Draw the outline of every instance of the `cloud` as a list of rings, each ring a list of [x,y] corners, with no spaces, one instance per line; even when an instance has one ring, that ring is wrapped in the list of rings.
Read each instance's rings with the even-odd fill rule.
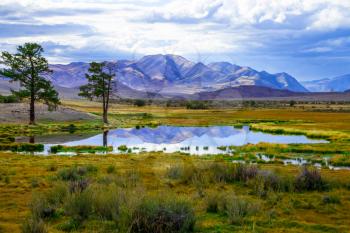
[[[0,38],[12,37],[31,37],[41,35],[39,36],[46,35],[53,35],[68,34],[66,33],[73,34],[78,34],[82,32],[87,33],[91,33],[92,31],[90,27],[85,25],[71,24],[54,24],[50,25],[44,24],[32,25],[15,23],[15,24],[0,24]]]
[[[338,0],[285,0],[281,1],[271,0],[168,0],[74,0],[1,0],[0,5],[0,50],[6,50],[28,41],[42,42],[51,62],[67,62],[75,60],[113,59],[122,58],[130,59],[147,54],[164,53],[172,53],[182,55],[196,61],[225,60],[273,72],[286,71],[297,74],[299,79],[312,78],[312,75],[328,74],[326,69],[334,71],[338,64],[344,65],[350,56],[349,50],[350,26],[350,1]],[[305,68],[310,65],[306,76],[300,70],[300,66]],[[350,62],[347,66],[350,74]]]

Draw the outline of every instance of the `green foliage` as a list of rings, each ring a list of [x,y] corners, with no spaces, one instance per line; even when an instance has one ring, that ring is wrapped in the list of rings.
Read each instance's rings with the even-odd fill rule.
[[[31,217],[30,217],[26,219],[22,225],[21,230],[22,233],[47,233],[48,231],[43,220],[39,218]]]
[[[106,170],[108,174],[114,173],[115,171],[116,170],[114,165],[109,165]]]
[[[113,151],[113,147],[111,146],[106,147],[102,146],[69,146],[58,145],[54,146],[51,146],[50,151],[50,152],[55,154],[56,153],[68,152],[83,153],[97,153],[108,152]]]
[[[194,231],[195,218],[193,210],[189,203],[175,198],[170,199],[152,198],[145,198],[135,211],[132,216],[131,232],[138,233],[136,232],[151,233],[161,233],[165,232],[174,233],[178,232],[185,233]]]
[[[103,117],[104,123],[108,123],[107,115],[108,113],[109,105],[110,93],[112,89],[111,85],[114,75],[115,77],[115,72],[112,64],[105,62],[99,63],[93,61],[90,65],[88,72],[85,76],[88,81],[88,84],[81,86],[79,96],[87,98],[91,100],[95,98],[98,99],[102,99],[103,109]]]
[[[141,99],[137,99],[134,101],[134,105],[138,107],[142,107],[146,105],[146,101]]]
[[[129,148],[125,145],[120,145],[119,147],[118,145],[118,150],[123,151],[121,152],[126,152],[128,149]]]
[[[340,204],[341,202],[340,203],[340,198],[338,196],[332,195],[325,195],[324,197],[323,195],[322,202],[325,204]]]
[[[202,109],[206,109],[208,108],[207,104],[203,101],[188,101],[186,104],[186,108],[189,109],[193,109],[197,110]]]
[[[316,190],[321,191],[327,189],[327,186],[325,182],[322,178],[320,173],[316,168],[308,169],[305,165],[301,170],[295,181],[295,186],[296,190],[301,191],[312,191]]]
[[[227,214],[229,222],[232,224],[242,224],[245,218],[256,213],[259,209],[258,205],[255,204],[247,201],[241,198],[237,197],[233,195],[231,195],[225,198],[224,209],[226,214]]]
[[[13,135],[5,133],[1,134],[0,135],[0,143],[11,143],[15,142],[15,137]]]
[[[8,52],[2,52],[1,57],[0,64],[4,64],[6,68],[0,70],[0,74],[11,79],[11,81],[19,81],[21,86],[20,91],[13,91],[13,94],[20,99],[25,98],[30,98],[30,122],[31,124],[35,123],[35,102],[41,100],[45,102],[49,107],[50,111],[60,103],[58,95],[51,83],[51,82],[43,77],[51,72],[47,60],[42,55],[43,49],[39,44],[33,43],[26,43],[22,46],[18,46],[16,55]]]
[[[20,98],[19,100],[18,96],[11,94],[13,95],[4,96],[0,95],[0,103],[18,103],[20,102]]]
[[[21,143],[20,143],[12,143],[8,144],[0,144],[0,151],[5,151],[22,152],[40,152],[44,151],[44,145],[42,144]]]
[[[84,190],[86,191],[74,193],[68,196],[68,197],[65,202],[64,210],[66,215],[71,217],[78,222],[81,222],[85,220],[92,214],[93,208],[93,199],[92,192],[89,190]]]
[[[119,220],[121,213],[121,209],[122,203],[125,198],[122,192],[112,185],[105,189],[97,188],[94,193],[93,196],[93,204],[94,210],[96,214],[100,219],[107,220],[115,221],[117,223]]]

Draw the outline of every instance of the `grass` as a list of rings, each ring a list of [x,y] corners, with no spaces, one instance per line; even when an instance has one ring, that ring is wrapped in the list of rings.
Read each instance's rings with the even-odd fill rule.
[[[224,155],[195,157],[176,153],[166,155],[160,152],[149,153],[112,155],[105,153],[101,155],[93,154],[101,151],[97,148],[79,148],[60,147],[56,150],[80,152],[77,156],[69,157],[52,155],[48,156],[25,155],[0,151],[0,232],[115,232],[117,228],[121,232],[280,232],[350,232],[349,216],[350,200],[350,171],[322,169],[318,171],[310,169],[304,170],[292,165],[281,165],[282,159],[300,158],[324,164],[326,157],[331,165],[348,166],[350,154],[350,116],[347,111],[338,109],[347,109],[347,105],[327,107],[299,104],[293,107],[198,109],[194,110],[183,107],[136,106],[113,104],[110,110],[110,126],[104,126],[97,120],[69,122],[40,122],[35,126],[20,124],[0,124],[0,143],[7,145],[13,144],[14,137],[18,135],[35,135],[98,132],[105,128],[127,127],[138,128],[164,125],[197,126],[220,125],[250,126],[254,129],[272,133],[304,134],[311,137],[327,139],[331,143],[306,145],[297,144],[281,145],[265,143],[228,148],[233,150],[232,155]],[[101,116],[100,104],[86,101],[64,101],[64,106]],[[232,164],[232,160],[255,161],[257,165],[249,166]],[[266,163],[256,155],[261,154],[275,159]],[[126,151],[130,148],[121,147]]]
[[[260,180],[260,176],[265,176],[263,170],[280,178],[279,183],[285,184],[284,178],[292,178],[292,184],[301,173],[297,166],[259,165],[253,173],[249,167],[237,167],[214,156],[209,159],[185,156],[180,154],[144,153],[137,155],[82,155],[71,157],[57,156],[39,157],[30,155],[26,156],[8,153],[0,153],[0,173],[9,177],[11,182],[0,181],[1,192],[0,197],[0,227],[6,232],[19,232],[23,221],[26,217],[30,223],[42,225],[50,232],[61,232],[68,229],[74,229],[78,232],[108,232],[123,226],[130,226],[130,219],[136,216],[142,223],[138,227],[149,225],[145,221],[157,221],[149,219],[163,219],[157,209],[172,208],[177,211],[192,210],[195,218],[193,232],[210,232],[214,229],[218,229],[222,232],[245,231],[254,225],[255,230],[259,232],[303,232],[327,232],[330,228],[336,232],[345,232],[350,230],[347,211],[350,206],[348,184],[350,184],[349,171],[344,170],[340,171],[322,170],[320,175],[326,184],[331,184],[329,190],[310,191],[306,189],[301,192],[296,192],[281,188],[275,188],[274,178],[269,176],[264,183],[269,195],[258,195],[253,181]],[[40,194],[38,199],[47,201],[33,205],[44,224],[32,217],[28,204],[33,203],[32,195]],[[41,177],[40,185],[35,187],[31,185],[33,177]],[[227,200],[227,203],[212,204],[208,209],[208,203],[214,200]],[[134,213],[125,210],[139,209],[138,206],[143,206],[143,211]],[[112,174],[107,171],[112,164],[116,168]],[[167,201],[179,199],[179,206]],[[57,170],[47,169],[54,163],[56,164]],[[193,223],[193,217],[189,217],[188,223]],[[140,217],[147,213],[150,213],[150,217]],[[167,211],[163,218],[168,219]],[[270,213],[272,208],[276,213]]]
[[[102,146],[66,146],[58,145],[56,146],[51,146],[50,151],[50,152],[55,154],[58,153],[74,152],[75,153],[100,153],[113,151],[113,147],[111,146],[106,147]]]

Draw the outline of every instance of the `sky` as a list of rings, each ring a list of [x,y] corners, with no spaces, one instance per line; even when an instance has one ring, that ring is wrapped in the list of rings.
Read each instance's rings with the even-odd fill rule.
[[[56,0],[0,0],[0,50],[14,52],[17,46],[27,42],[36,42],[41,44],[50,63],[67,63],[75,61],[96,61],[126,59],[133,60],[149,54],[174,54],[183,56],[195,62],[209,63],[215,61],[226,61],[243,66],[249,66],[260,71],[264,70],[271,73],[286,72],[303,81],[327,78],[350,73],[350,0],[190,0]]]

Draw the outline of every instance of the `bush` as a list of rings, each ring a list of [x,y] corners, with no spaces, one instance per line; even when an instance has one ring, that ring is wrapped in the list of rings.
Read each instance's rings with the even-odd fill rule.
[[[149,233],[161,233],[170,232],[174,233],[178,232],[180,233],[193,232],[194,228],[195,220],[194,212],[192,208],[189,203],[175,199],[146,198],[134,212],[132,216],[131,225],[131,232],[140,233],[138,232]]]
[[[278,176],[272,172],[270,171],[260,171],[256,178],[249,181],[248,184],[253,188],[252,193],[259,196],[260,197],[266,197],[270,191],[282,192],[285,191],[293,191],[294,189],[294,185],[293,180],[292,180],[288,178],[283,178]]]
[[[245,217],[255,214],[258,210],[258,206],[243,199],[239,198],[235,196],[229,196],[225,201],[224,208],[226,213],[228,217],[229,222],[232,224],[242,224],[244,220]]]
[[[125,145],[120,145],[119,147],[118,145],[118,150],[123,151],[121,152],[126,152],[128,149],[129,148]]]
[[[78,173],[78,171],[76,167],[72,167],[74,168],[65,168],[58,171],[58,175],[57,175],[59,179],[66,181],[75,181],[81,178],[81,177]]]
[[[69,189],[70,193],[75,193],[82,192],[88,187],[89,183],[90,182],[86,179],[79,179],[81,180],[72,181],[70,182]]]
[[[20,98],[19,98],[16,96],[12,94],[12,95],[5,96],[1,95],[0,96],[0,103],[18,103],[20,102]]]
[[[295,183],[295,187],[297,191],[312,191],[316,190],[321,191],[326,189],[326,185],[322,178],[320,173],[317,169],[313,168],[310,170],[305,166],[304,166],[301,171],[300,173],[297,177]]]
[[[22,152],[40,152],[44,151],[44,145],[42,144],[21,143],[20,143],[9,143],[5,144],[0,144],[0,151],[5,151]]]
[[[22,225],[21,229],[22,233],[46,233],[48,232],[45,225],[44,221],[42,219],[34,217],[30,217],[26,219]]]
[[[192,109],[196,110],[201,109],[207,109],[208,107],[206,103],[202,101],[190,101],[186,103],[186,108],[188,109]]]
[[[340,198],[337,196],[331,195],[327,195],[323,197],[322,202],[325,204],[340,204]]]
[[[90,164],[90,165],[85,166],[73,167],[68,168],[64,168],[58,171],[57,177],[62,180],[65,181],[75,181],[80,180],[89,173],[93,173],[97,171],[99,169],[95,166]]]
[[[93,209],[92,202],[93,204],[93,199],[90,191],[89,190],[85,190],[85,191],[77,193],[74,193],[69,196],[66,201],[64,209],[65,210],[65,214],[71,217],[78,222],[81,222],[88,218],[92,213]]]
[[[220,204],[221,197],[219,195],[215,194],[211,194],[207,196],[206,201],[206,211],[210,213],[217,213],[219,212]]]
[[[29,207],[32,215],[32,217],[39,219],[50,218],[54,216],[55,214],[55,210],[50,204],[47,200],[45,196],[41,195],[35,195],[33,197]]]
[[[115,166],[113,165],[109,165],[106,170],[108,174],[110,174],[115,172]]]
[[[258,170],[257,166],[253,165],[237,164],[236,165],[234,169],[234,179],[237,181],[248,181],[248,180],[256,177],[258,173]]]
[[[69,192],[67,185],[64,183],[56,183],[56,184],[46,195],[47,202],[52,206],[56,208],[61,204],[63,204],[63,203],[65,199],[68,195],[68,190]]]
[[[138,107],[142,107],[146,105],[146,101],[141,99],[137,99],[134,101],[134,105]]]
[[[106,147],[102,146],[69,146],[58,145],[54,146],[51,146],[50,151],[50,152],[55,154],[58,153],[65,153],[69,152],[80,153],[100,153],[113,151],[113,147],[111,146]]]
[[[167,169],[166,174],[167,177],[171,179],[177,179],[181,178],[184,172],[184,167],[179,165],[174,165]]]
[[[123,193],[118,190],[117,190],[115,186],[110,186],[107,190],[103,190],[99,189],[98,190],[94,192],[93,199],[93,205],[96,215],[103,220],[112,220],[118,223],[120,216],[122,202],[125,198],[123,194]]]

